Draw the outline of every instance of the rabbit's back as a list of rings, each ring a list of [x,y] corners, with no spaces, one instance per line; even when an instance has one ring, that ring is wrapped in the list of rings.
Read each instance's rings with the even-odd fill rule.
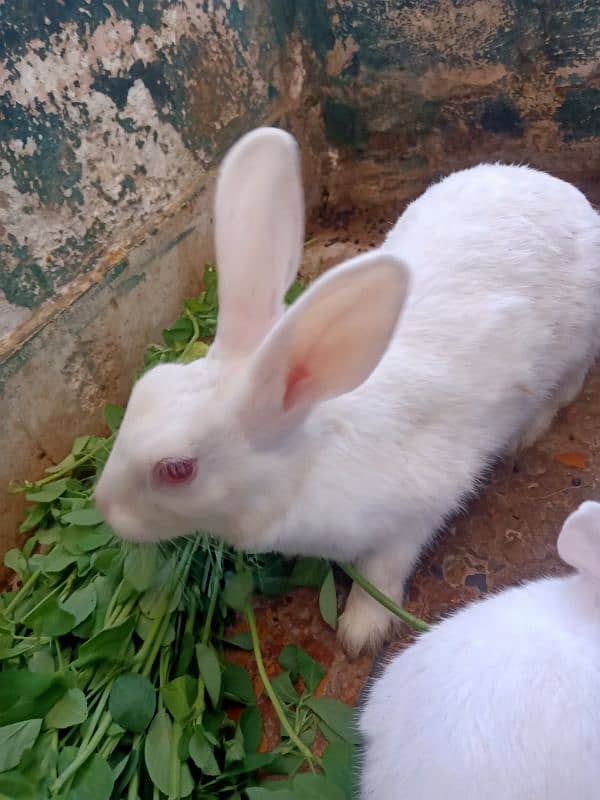
[[[558,408],[569,402],[576,394],[600,344],[600,218],[578,189],[550,176],[524,167],[484,165],[454,174],[429,189],[406,210],[382,246],[407,262],[411,273],[411,286],[401,319],[386,354],[366,382],[352,392],[323,405],[315,427],[320,437],[324,428],[332,447],[320,447],[317,463],[301,501],[289,519],[290,529],[302,529],[302,539],[316,552],[322,552],[325,541],[351,559],[366,542],[370,546],[397,541],[399,534],[423,542],[461,505],[492,460],[548,425]],[[307,525],[307,496],[315,522]]]
[[[562,323],[582,329],[591,322],[598,324],[597,300],[600,293],[600,218],[580,191],[564,181],[528,168],[497,165],[481,165],[452,175],[432,187],[408,207],[386,240],[384,247],[406,259],[412,274],[412,290],[400,332],[412,321],[448,335],[445,325],[457,320],[469,322],[468,328],[480,332],[492,331],[494,319],[501,320],[503,311],[527,309],[532,314],[531,329],[541,320],[556,326],[550,333],[556,337]],[[441,315],[439,325],[432,325],[427,315],[434,312]],[[535,329],[542,339],[546,331]]]
[[[571,257],[580,255],[586,236],[591,235],[597,247],[599,218],[584,194],[571,184],[545,173],[527,167],[496,164],[483,164],[450,175],[441,181],[432,185],[408,206],[386,238],[385,248],[410,252],[416,287],[433,274],[482,271],[487,265],[494,266],[502,256],[505,269],[492,269],[486,280],[486,286],[501,288],[525,276],[534,281],[544,273],[538,266],[540,254],[564,252]],[[523,256],[531,256],[531,261],[523,263]]]
[[[564,800],[569,797],[587,800],[597,797],[600,784],[600,728],[597,710],[600,706],[600,624],[588,614],[598,600],[565,602],[565,593],[577,586],[578,578],[543,581],[507,592],[455,615],[394,660],[373,688],[360,721],[365,741],[361,797],[382,800],[409,797],[413,800],[474,800],[483,796],[488,800]]]
[[[570,371],[588,368],[600,343],[600,218],[577,188],[552,177],[524,167],[484,165],[452,175],[435,185],[406,209],[383,246],[405,259],[411,268],[412,284],[404,315],[388,354],[371,379],[389,385],[395,383],[404,412],[414,409],[415,417],[440,423],[439,432],[456,430],[461,437],[469,436],[480,452],[489,446],[498,453]]]

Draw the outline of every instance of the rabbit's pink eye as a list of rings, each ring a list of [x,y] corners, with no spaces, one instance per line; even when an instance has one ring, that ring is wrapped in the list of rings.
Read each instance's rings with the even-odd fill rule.
[[[163,484],[172,485],[184,484],[192,480],[196,473],[197,467],[197,459],[193,458],[166,458],[158,461],[153,470],[153,475],[156,480]]]

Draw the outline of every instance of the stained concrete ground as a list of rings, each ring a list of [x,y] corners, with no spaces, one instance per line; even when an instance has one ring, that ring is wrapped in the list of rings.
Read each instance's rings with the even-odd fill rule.
[[[533,446],[515,458],[497,463],[485,480],[478,497],[439,536],[422,559],[411,582],[405,606],[412,613],[432,623],[466,603],[513,584],[542,576],[563,574],[568,570],[557,557],[555,542],[565,517],[585,499],[600,498],[600,362],[590,375],[577,401],[559,413],[550,430]],[[256,614],[266,667],[270,675],[278,672],[277,658],[284,644],[296,642],[329,669],[318,691],[355,704],[368,677],[394,652],[409,645],[413,634],[403,625],[378,654],[349,661],[337,643],[335,634],[320,618],[316,592],[304,588],[276,600],[259,600]],[[341,212],[313,230],[307,251],[304,272],[312,276],[347,257],[379,244],[397,216],[397,209],[367,217]],[[278,729],[268,702],[262,702],[268,739],[273,743]],[[340,574],[337,581],[339,610],[343,607],[350,583]],[[238,652],[231,655],[255,673],[251,658]]]

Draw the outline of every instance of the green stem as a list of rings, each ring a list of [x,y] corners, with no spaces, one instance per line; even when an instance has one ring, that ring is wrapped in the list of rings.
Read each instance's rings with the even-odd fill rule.
[[[216,603],[218,596],[218,587],[220,579],[220,572],[215,571],[213,575],[213,580],[212,593],[209,603],[201,636],[201,643],[207,646],[212,630],[212,624],[216,607]],[[203,679],[199,675],[198,682],[197,694],[193,712],[196,719],[200,719],[205,709],[205,684]],[[223,545],[221,542],[220,547],[221,554],[223,549]]]
[[[158,627],[156,636],[151,643],[146,660],[141,669],[141,676],[148,677],[152,669],[154,662],[159,651],[170,622],[170,615],[166,614],[160,621],[160,626]],[[136,673],[139,667],[134,669]]]
[[[140,776],[140,767],[139,762],[136,770],[131,778],[128,788],[126,800],[138,800],[138,795]],[[138,733],[134,735],[131,746],[132,753],[138,750],[140,746],[142,735]]]
[[[159,663],[158,675],[159,683],[159,689],[161,689],[166,685],[170,662],[170,654],[167,648],[161,652]],[[159,710],[162,710],[162,694],[159,692]]]
[[[162,640],[162,635],[158,635],[165,626],[165,621],[168,623],[170,616],[167,612],[168,606],[167,604],[164,614],[157,616],[154,620],[151,628],[142,646],[135,656],[135,665],[146,664],[148,653],[153,651],[157,637]],[[133,671],[137,671],[136,666]],[[170,594],[169,601],[170,603]]]
[[[102,690],[109,684],[112,683],[119,673],[120,669],[117,665],[102,677],[99,679],[97,671],[92,671],[90,681],[81,680],[81,688],[85,687],[88,699],[88,703],[103,691]]]
[[[366,592],[392,613],[404,621],[415,630],[423,632],[429,630],[430,626],[423,620],[411,614],[395,603],[366,579],[362,574],[358,572],[354,566],[348,563],[338,563],[339,567],[358,585]]]
[[[218,597],[218,583],[221,576],[215,573],[214,583],[204,624],[201,636],[201,641],[203,644],[207,644],[210,637],[213,619],[216,608],[216,604]]]
[[[61,583],[43,597],[43,599],[36,604],[33,608],[29,610],[25,616],[19,621],[24,624],[29,617],[35,612],[51,597],[59,592],[63,587],[63,583]]]
[[[123,622],[131,613],[139,601],[138,597],[134,596],[121,606],[120,610],[114,615],[114,621],[112,620],[110,621],[109,626],[117,625]]]
[[[69,597],[71,588],[73,584],[77,578],[77,571],[73,570],[67,577],[62,585],[63,589],[61,593],[60,601],[64,601]]]
[[[50,790],[54,797],[65,784],[87,760],[93,753],[110,726],[112,719],[112,715],[106,710],[95,733],[89,741],[86,747],[81,747],[76,757],[71,763],[57,779]]]
[[[104,710],[109,698],[110,693],[112,689],[112,681],[104,690],[98,702],[98,704],[91,719],[85,736],[82,741],[82,746],[85,747],[94,735],[94,730]]]
[[[57,472],[52,473],[46,477],[34,482],[27,482],[10,488],[8,494],[16,494],[38,488],[44,485],[55,481],[69,474],[92,459],[94,455],[106,446],[110,446],[114,438],[114,434],[104,440],[98,445],[72,464]]]
[[[173,730],[171,742],[170,759],[170,768],[173,781],[171,785],[173,789],[169,796],[169,800],[178,800],[180,793],[181,765],[179,758],[179,748],[182,730],[180,724],[175,722],[173,726]]]
[[[133,775],[129,784],[127,796],[127,800],[137,800],[138,796],[139,780],[139,771],[136,771]]]
[[[133,670],[137,672],[141,664],[141,674],[146,677],[150,674],[156,656],[160,648],[170,622],[171,616],[168,612],[176,587],[174,586],[172,592],[170,592],[165,606],[164,616],[159,616],[155,622],[153,627],[144,644],[136,657],[136,666]],[[177,580],[187,581],[189,571],[195,551],[198,545],[197,541],[189,540],[185,548],[183,556],[180,563],[182,568]]]
[[[194,315],[190,312],[186,310],[186,315],[191,322],[193,327],[193,334],[192,336],[186,345],[179,360],[184,361],[194,344],[199,340],[200,336],[200,331],[198,323]]]
[[[322,762],[302,741],[295,732],[289,721],[266,672],[262,656],[254,612],[251,604],[245,605],[245,613],[251,636],[254,654],[258,671],[266,693],[270,700],[276,713],[282,727],[292,742],[307,760],[311,764],[315,761],[320,767]]]
[[[124,579],[122,579],[110,598],[108,605],[105,612],[104,618],[104,622],[105,626],[110,626],[112,623],[112,616],[115,609],[117,605],[118,599],[123,583]]]
[[[36,571],[31,575],[18,591],[7,606],[4,612],[7,614],[14,609],[29,592],[37,580],[38,577],[41,573],[41,571]]]
[[[56,650],[58,669],[59,672],[63,672],[65,667],[62,653],[58,637],[54,641]]]

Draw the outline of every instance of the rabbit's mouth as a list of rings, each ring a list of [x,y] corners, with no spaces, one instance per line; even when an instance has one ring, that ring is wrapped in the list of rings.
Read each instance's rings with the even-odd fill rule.
[[[172,539],[190,532],[189,525],[175,515],[169,515],[168,523],[158,525],[156,519],[151,522],[115,504],[107,505],[96,500],[97,504],[105,519],[115,534],[122,540],[132,542],[156,542]]]

